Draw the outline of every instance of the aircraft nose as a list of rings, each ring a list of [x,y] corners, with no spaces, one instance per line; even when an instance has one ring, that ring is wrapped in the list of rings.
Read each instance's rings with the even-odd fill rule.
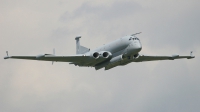
[[[139,41],[135,41],[132,43],[131,44],[132,47],[130,47],[130,50],[133,52],[137,53],[141,51],[142,50],[142,46],[140,42]]]
[[[142,50],[142,46],[141,43],[138,43],[136,46],[136,50],[138,50],[138,52]]]
[[[135,44],[135,50],[139,51],[138,52],[142,50],[142,46],[140,42],[139,42]]]

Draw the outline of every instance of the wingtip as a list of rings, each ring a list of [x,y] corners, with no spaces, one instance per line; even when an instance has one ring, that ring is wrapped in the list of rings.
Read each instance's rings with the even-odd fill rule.
[[[8,51],[6,51],[7,56],[3,58],[5,59],[9,59],[10,58],[8,54]]]
[[[191,51],[190,54],[190,58],[187,59],[190,59],[195,58],[195,56],[193,56],[193,51]]]
[[[195,56],[191,56],[188,58],[186,59],[191,59],[195,58]]]
[[[3,58],[5,59],[9,59],[11,57],[7,56],[5,57]]]

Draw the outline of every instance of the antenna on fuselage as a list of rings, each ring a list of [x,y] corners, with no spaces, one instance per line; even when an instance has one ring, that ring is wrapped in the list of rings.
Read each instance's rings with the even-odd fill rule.
[[[137,33],[130,35],[133,36],[143,33],[141,32]]]

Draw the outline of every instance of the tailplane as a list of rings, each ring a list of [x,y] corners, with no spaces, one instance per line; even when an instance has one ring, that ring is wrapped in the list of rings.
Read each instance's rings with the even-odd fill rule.
[[[90,49],[80,45],[80,40],[81,36],[78,36],[75,38],[76,42],[76,54],[83,54],[90,51]]]

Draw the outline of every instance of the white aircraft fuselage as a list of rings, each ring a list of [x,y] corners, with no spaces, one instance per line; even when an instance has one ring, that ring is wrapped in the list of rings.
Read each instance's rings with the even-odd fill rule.
[[[127,56],[129,55],[133,55],[136,54],[141,51],[142,47],[140,40],[136,37],[132,36],[126,36],[124,37],[123,37],[111,42],[100,47],[91,51],[92,52],[108,51],[111,53],[112,53],[112,55],[113,57],[123,54]]]
[[[134,58],[137,58],[139,52],[141,51],[142,47],[140,40],[137,37],[133,36],[125,36],[109,43],[99,47],[84,54],[86,56],[91,56],[91,55],[95,58],[91,59],[89,57],[89,59],[84,61],[81,63],[77,63],[77,65],[82,66],[95,66],[96,69],[99,69],[105,66],[106,65],[110,65],[110,66],[106,68],[109,69],[118,65],[124,65],[129,63],[133,61]],[[113,60],[115,59],[118,61],[120,61],[120,63],[114,63]],[[106,54],[104,57],[103,54],[106,53]],[[104,63],[105,60],[108,63]],[[107,60],[111,59],[108,62]],[[96,57],[95,55],[96,53]],[[108,55],[110,56],[107,56]],[[96,59],[97,58],[99,59]]]

